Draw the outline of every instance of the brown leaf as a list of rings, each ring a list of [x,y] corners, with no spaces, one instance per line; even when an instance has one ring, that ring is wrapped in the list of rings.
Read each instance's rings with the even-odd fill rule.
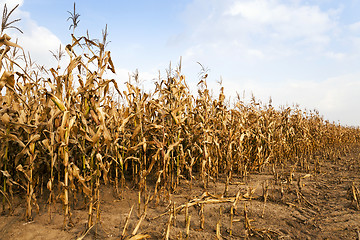
[[[2,75],[0,79],[0,90],[2,90],[3,86],[5,86],[7,84],[12,88],[14,88],[15,84],[14,74],[13,72],[5,71]]]
[[[21,48],[21,49],[23,48],[15,43],[11,42],[10,41],[11,37],[6,34],[4,34],[4,35],[0,37],[0,48],[3,45],[15,47]]]
[[[4,113],[1,117],[0,119],[2,123],[3,122],[5,125],[8,124],[10,122],[10,118],[8,114],[6,113]]]

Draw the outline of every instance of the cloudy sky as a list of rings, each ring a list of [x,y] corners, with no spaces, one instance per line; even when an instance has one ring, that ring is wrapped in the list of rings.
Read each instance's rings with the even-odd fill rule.
[[[181,55],[183,71],[191,88],[195,88],[200,70],[199,62],[209,70],[208,86],[216,91],[220,78],[228,96],[234,97],[237,92],[248,97],[252,95],[266,103],[271,97],[275,106],[299,104],[302,109],[317,109],[327,119],[346,125],[360,126],[360,0],[307,0],[176,0],[131,0],[76,0],[76,7],[80,17],[80,23],[75,35],[84,35],[88,29],[92,38],[100,38],[102,29],[108,24],[110,43],[108,47],[112,54],[118,74],[117,78],[120,84],[128,79],[128,74],[138,69],[145,85],[158,75],[159,69],[163,75],[171,62],[176,66]],[[11,30],[8,34],[19,39],[19,44],[31,53],[34,60],[41,64],[49,65],[53,64],[49,49],[55,51],[61,44],[65,45],[71,40],[68,19],[74,0],[0,0],[1,8],[6,1],[10,8],[17,3],[21,5],[12,18],[22,18],[18,25],[24,32],[24,35]]]

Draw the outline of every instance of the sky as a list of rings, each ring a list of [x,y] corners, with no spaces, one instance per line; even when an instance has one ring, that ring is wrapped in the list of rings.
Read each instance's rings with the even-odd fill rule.
[[[101,33],[107,23],[110,41],[108,48],[111,52],[117,73],[116,79],[120,85],[128,80],[128,76],[138,69],[146,91],[158,75],[166,76],[170,61],[175,68],[182,56],[182,72],[185,76],[190,88],[195,94],[201,68],[198,62],[208,70],[208,85],[217,95],[220,79],[228,97],[234,99],[237,93],[249,99],[252,94],[266,104],[271,97],[274,106],[288,106],[299,105],[301,109],[318,110],[327,120],[349,126],[360,126],[360,0],[310,0],[306,1],[298,0],[165,0],[105,0],[101,1],[87,0],[76,0],[76,9],[80,16],[79,26],[75,31],[75,36],[83,36],[88,30],[91,38],[101,38]],[[74,0],[0,0],[0,7],[7,3],[9,10],[17,4],[21,4],[11,19],[22,18],[16,25],[24,31],[23,35],[13,30],[7,34],[14,38],[18,38],[18,43],[31,54],[33,60],[40,64],[51,67],[56,66],[49,50],[56,51],[61,43],[63,47],[71,41],[68,17],[73,8]]]

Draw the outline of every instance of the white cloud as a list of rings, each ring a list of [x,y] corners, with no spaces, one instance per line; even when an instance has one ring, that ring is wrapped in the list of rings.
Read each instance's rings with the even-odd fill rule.
[[[41,65],[45,65],[49,67],[55,66],[56,62],[53,58],[49,50],[56,51],[61,43],[60,39],[56,36],[48,29],[42,26],[37,23],[32,19],[30,14],[21,10],[21,6],[23,5],[23,0],[0,0],[0,6],[3,6],[6,2],[7,6],[8,12],[19,3],[19,7],[10,15],[9,21],[17,19],[22,19],[18,22],[14,23],[14,25],[22,30],[23,34],[18,31],[14,29],[6,29],[5,33],[12,37],[12,41],[15,41],[17,39],[19,45],[23,48],[26,53],[29,52],[32,60]]]
[[[299,104],[301,108],[311,110],[316,109],[320,111],[324,118],[335,122],[339,121],[343,124],[355,126],[360,126],[360,112],[357,111],[360,100],[360,80],[360,73],[354,74],[343,75],[327,79],[323,81],[307,80],[300,80],[290,79],[284,82],[272,83],[262,83],[254,79],[239,82],[237,81],[223,81],[225,89],[227,95],[235,96],[235,91],[241,89],[246,92],[247,99],[251,97],[250,93],[253,93],[256,98],[266,103],[269,98],[272,98],[274,106],[279,106],[284,105],[291,106]]]
[[[240,17],[249,23],[261,25],[262,28],[267,28],[271,27],[271,30],[274,36],[284,39],[298,38],[298,37],[314,39],[315,36],[326,34],[335,25],[329,17],[329,13],[321,11],[318,6],[310,6],[288,5],[283,4],[278,1],[254,0],[250,1],[238,1],[234,3],[226,13],[234,17]],[[318,36],[316,39],[321,39]]]
[[[338,52],[329,51],[325,53],[325,56],[330,57],[328,58],[334,59],[339,61],[343,60],[348,56],[344,53]]]
[[[358,33],[360,30],[360,21],[353,23],[348,26],[349,30],[355,33]]]
[[[300,104],[301,108],[316,109],[328,119],[332,121],[340,120],[342,124],[355,125],[360,125],[360,112],[355,110],[360,99],[360,74],[357,68],[352,68],[360,58],[360,39],[356,35],[360,30],[360,22],[349,26],[341,22],[344,6],[326,8],[317,2],[274,0],[194,0],[188,7],[183,15],[189,27],[186,31],[188,38],[188,46],[184,53],[184,62],[188,65],[194,64],[190,67],[185,68],[194,75],[201,69],[194,63],[198,61],[211,69],[207,85],[216,87],[216,80],[223,75],[223,85],[228,96],[236,97],[236,92],[254,93],[256,97],[265,102],[271,97],[277,105],[285,105]]]
[[[189,41],[195,44],[208,45],[210,51],[218,51],[219,48],[226,49],[231,52],[235,52],[242,55],[242,57],[251,56],[253,52],[245,50],[248,48],[260,50],[265,55],[271,56],[271,58],[283,56],[282,52],[291,52],[295,53],[294,49],[304,49],[320,51],[328,46],[332,39],[338,32],[337,18],[340,13],[340,9],[332,9],[324,10],[316,5],[301,5],[287,1],[273,0],[245,0],[241,1],[229,0],[214,0],[210,1],[200,0],[194,0],[188,7],[183,16],[189,27]],[[241,48],[235,42],[241,42]]]
[[[249,49],[248,48],[247,53],[249,56],[253,56],[259,58],[263,58],[265,57],[264,54],[261,50],[255,49]]]
[[[38,26],[33,20],[29,20],[26,25],[24,29],[23,28],[24,34],[22,35],[18,35],[19,40],[19,44],[24,48],[22,49],[29,51],[32,58],[34,60],[40,64],[45,64],[49,67],[50,60],[54,64],[54,59],[49,51],[49,50],[54,51],[58,49],[61,43],[58,37],[57,37],[47,29],[41,26]],[[64,49],[64,47],[61,48]]]

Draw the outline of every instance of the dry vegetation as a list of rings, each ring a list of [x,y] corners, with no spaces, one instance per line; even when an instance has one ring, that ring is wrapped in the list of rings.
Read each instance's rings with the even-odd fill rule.
[[[259,200],[263,202],[262,215],[272,192],[276,190],[282,200],[289,191],[285,190],[284,182],[298,187],[294,195],[298,202],[309,202],[301,191],[302,183],[310,176],[320,173],[320,167],[326,159],[334,161],[360,144],[360,128],[347,127],[325,121],[316,111],[305,111],[298,108],[275,108],[270,104],[261,104],[254,99],[248,104],[238,98],[233,104],[227,101],[221,87],[219,97],[212,96],[206,84],[207,74],[203,72],[198,87],[198,95],[191,95],[181,71],[181,63],[177,69],[168,69],[166,79],[158,79],[153,93],[141,91],[137,83],[137,75],[126,83],[126,90],[119,91],[117,80],[105,78],[107,71],[116,72],[109,52],[105,49],[107,32],[101,42],[92,40],[87,37],[77,37],[72,33],[72,43],[65,48],[69,61],[65,70],[58,67],[47,69],[37,67],[3,31],[7,26],[3,24],[0,46],[0,68],[1,72],[0,87],[0,191],[3,214],[11,215],[16,207],[24,209],[26,222],[35,219],[41,209],[47,209],[49,221],[53,216],[57,204],[61,202],[63,209],[63,229],[74,227],[73,216],[74,206],[84,204],[87,213],[85,229],[81,238],[101,222],[102,189],[112,187],[115,197],[122,201],[131,187],[138,192],[138,199],[129,210],[117,238],[141,239],[149,237],[150,233],[141,231],[142,224],[147,218],[148,206],[158,204],[169,205],[165,212],[167,224],[163,228],[163,238],[169,239],[179,215],[183,215],[182,236],[177,233],[176,238],[188,238],[193,220],[199,218],[199,228],[203,230],[206,220],[203,208],[209,204],[215,205],[217,210],[213,212],[218,218],[214,234],[219,238],[233,235],[234,224],[240,224],[239,213],[235,214],[238,205],[242,207],[241,220],[244,231],[235,234],[239,237],[275,238],[281,234],[275,231],[254,229],[243,201]],[[243,192],[230,189],[237,181],[248,182],[250,173],[260,172],[271,169],[274,181],[264,180],[260,196],[253,197],[255,187]],[[184,186],[190,190],[199,187],[201,182],[202,195],[176,205],[171,195]],[[352,183],[349,196],[359,211],[360,197],[358,183]],[[223,183],[222,191],[216,195],[209,192],[210,184]],[[133,211],[137,212],[138,220],[132,231],[127,228]],[[222,223],[223,218],[229,218],[230,224],[224,234]],[[78,22],[75,11],[72,17],[74,30]],[[304,174],[294,179],[294,170],[301,170]],[[63,53],[60,48],[58,53],[54,54],[60,62]],[[198,208],[198,214],[190,211],[193,207]],[[23,202],[16,201],[19,196]]]

